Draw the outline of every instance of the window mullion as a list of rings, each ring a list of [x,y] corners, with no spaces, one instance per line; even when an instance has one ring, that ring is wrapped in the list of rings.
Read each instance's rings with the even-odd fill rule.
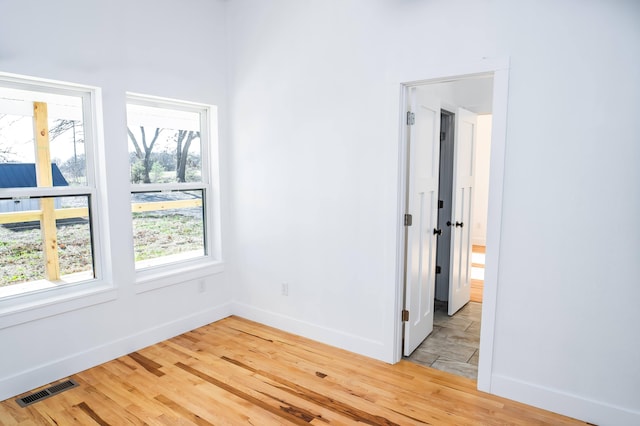
[[[95,188],[83,186],[67,186],[63,187],[49,187],[37,188],[33,187],[25,188],[0,188],[0,199],[22,199],[46,197],[58,197],[78,195],[95,195]]]

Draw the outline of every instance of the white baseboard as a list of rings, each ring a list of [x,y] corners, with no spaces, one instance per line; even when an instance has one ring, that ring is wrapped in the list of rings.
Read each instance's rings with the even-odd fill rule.
[[[600,426],[614,425],[618,426],[635,425],[640,425],[640,412],[567,393],[499,375],[493,375],[491,381],[491,393],[500,396],[571,417]]]
[[[188,316],[156,326],[88,350],[65,358],[55,360],[26,371],[21,371],[11,376],[0,379],[0,401],[77,373],[156,343],[219,320],[231,315],[231,303],[226,303],[218,306],[194,313]]]
[[[233,314],[243,318],[247,319],[294,334],[349,351],[383,361],[388,362],[389,354],[392,353],[381,341],[372,340],[338,330],[321,326],[294,318],[241,303],[234,302],[232,309]]]

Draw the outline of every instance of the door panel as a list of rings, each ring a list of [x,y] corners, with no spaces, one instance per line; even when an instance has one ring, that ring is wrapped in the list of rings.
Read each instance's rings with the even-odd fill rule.
[[[474,179],[475,175],[474,162],[476,139],[476,114],[458,107],[456,115],[456,125],[454,149],[453,204],[452,230],[451,263],[448,305],[448,314],[452,315],[465,305],[470,299],[471,267],[472,237],[471,237],[473,213]]]
[[[415,113],[415,124],[409,129],[408,148],[409,173],[408,178],[408,201],[407,212],[413,216],[413,224],[407,227],[406,265],[405,269],[406,293],[405,307],[409,312],[409,319],[405,324],[403,355],[408,356],[433,331],[433,317],[435,274],[436,236],[433,231],[437,226],[437,200],[439,165],[440,107],[439,101],[419,92],[416,88],[411,88],[410,93],[411,110]]]

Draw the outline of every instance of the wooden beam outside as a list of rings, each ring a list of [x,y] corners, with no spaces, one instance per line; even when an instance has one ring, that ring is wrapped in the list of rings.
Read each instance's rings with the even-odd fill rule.
[[[42,212],[39,210],[29,210],[31,211],[13,212],[8,212],[0,213],[0,224],[6,224],[23,222],[38,221],[42,218]]]
[[[182,208],[197,207],[202,206],[202,199],[193,199],[191,200],[180,200],[159,202],[141,203],[132,203],[131,211],[135,213],[150,211],[169,210]],[[30,211],[12,212],[4,212],[0,213],[0,224],[4,224],[24,222],[37,221],[41,220],[43,214],[41,210],[28,210]],[[72,218],[89,217],[89,211],[87,207],[54,209],[54,216],[56,220]]]
[[[59,209],[55,210],[55,216],[56,220],[62,219],[77,218],[88,218],[89,214],[89,209],[86,207],[78,207],[74,208],[67,208]]]
[[[4,224],[35,221],[40,221],[42,217],[42,210],[28,210],[30,211],[14,212],[8,212],[0,213],[0,224]],[[84,207],[79,207],[77,208],[72,208],[56,209],[54,214],[56,220],[72,218],[89,217],[88,208]]]
[[[40,201],[43,214],[41,220],[41,228],[43,243],[43,247],[45,263],[45,275],[47,280],[52,281],[58,281],[60,278],[60,272],[58,250],[57,234],[55,213],[54,198],[49,197],[40,199]]]
[[[154,211],[176,209],[183,208],[198,207],[202,206],[202,199],[188,199],[186,200],[182,200],[164,201],[158,202],[136,203],[132,203],[132,212],[134,213],[139,212]]]
[[[48,115],[47,104],[42,102],[34,102],[34,127],[36,163],[36,174],[38,187],[53,187],[53,182],[51,164],[50,145],[48,125]],[[47,197],[40,200],[41,208],[42,212],[41,227],[45,265],[45,275],[47,280],[56,281],[60,280],[60,274],[55,213],[54,197]]]

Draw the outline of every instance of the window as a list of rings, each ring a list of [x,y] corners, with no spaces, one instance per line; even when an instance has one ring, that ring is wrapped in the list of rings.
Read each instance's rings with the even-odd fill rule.
[[[211,231],[211,175],[209,119],[211,107],[183,102],[166,100],[130,94],[127,105],[127,124],[130,166],[131,200],[133,223],[133,240],[136,270],[141,270],[181,262],[212,258]]]
[[[19,78],[0,76],[0,265],[0,299],[95,280],[99,269],[96,253],[96,238],[93,232],[96,208],[96,188],[92,158],[94,134],[92,90],[58,84],[41,83]]]

